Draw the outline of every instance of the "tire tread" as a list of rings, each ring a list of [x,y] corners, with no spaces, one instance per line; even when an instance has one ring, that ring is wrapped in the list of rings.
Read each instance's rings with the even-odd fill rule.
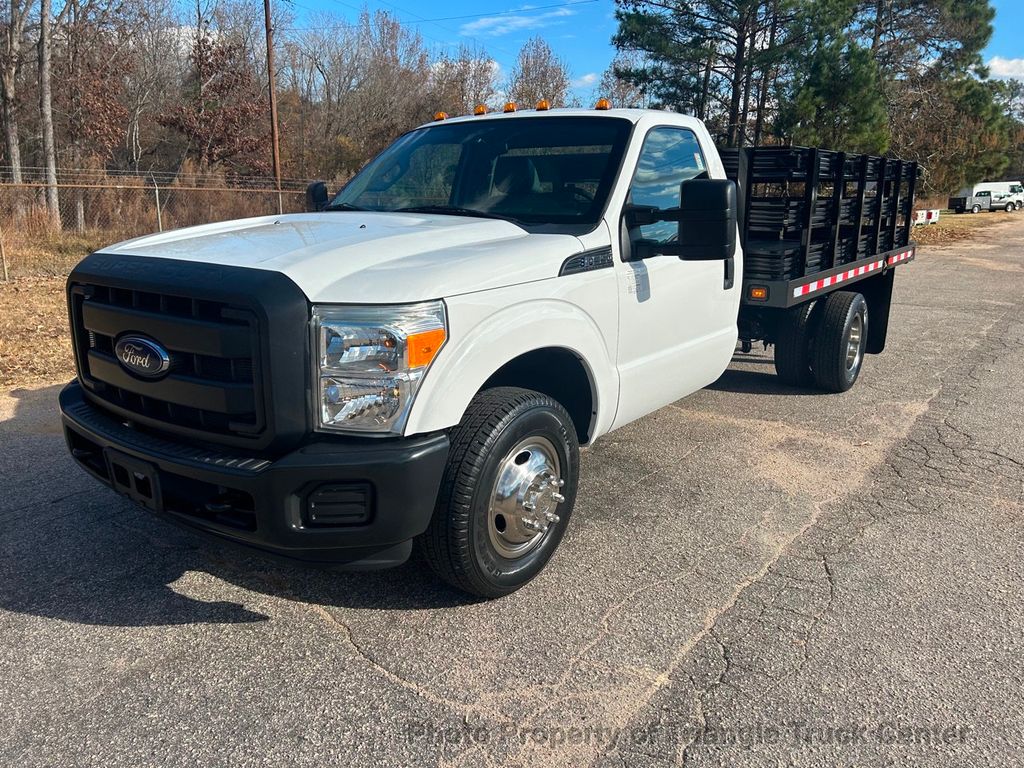
[[[514,590],[498,587],[482,580],[471,570],[472,545],[470,534],[473,495],[484,467],[489,450],[503,430],[513,419],[532,408],[545,407],[558,411],[565,423],[571,425],[571,419],[563,407],[551,397],[531,390],[513,387],[498,387],[481,391],[470,404],[459,425],[449,431],[450,446],[448,462],[442,479],[434,514],[426,531],[417,541],[429,565],[440,578],[463,591],[482,597],[497,597]],[[569,429],[570,440],[575,441],[575,430]]]
[[[810,336],[814,333],[819,314],[817,301],[812,301],[799,306],[788,312],[780,325],[779,333],[775,343],[774,358],[775,369],[778,376],[784,383],[797,387],[809,387],[813,385],[814,379],[810,364],[811,358],[809,347]]]
[[[830,294],[824,302],[817,336],[812,352],[814,378],[820,388],[830,392],[839,393],[849,390],[859,375],[859,368],[852,381],[848,380],[845,361],[845,332],[850,316],[856,304],[864,305],[865,319],[863,331],[866,338],[867,324],[866,305],[862,295],[853,291],[837,291]],[[863,365],[863,353],[860,365]]]

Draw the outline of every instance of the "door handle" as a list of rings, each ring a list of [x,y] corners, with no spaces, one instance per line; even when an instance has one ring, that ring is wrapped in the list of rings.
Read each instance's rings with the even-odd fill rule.
[[[724,261],[724,282],[723,286],[724,290],[728,290],[733,287],[735,279],[735,259],[731,256]]]

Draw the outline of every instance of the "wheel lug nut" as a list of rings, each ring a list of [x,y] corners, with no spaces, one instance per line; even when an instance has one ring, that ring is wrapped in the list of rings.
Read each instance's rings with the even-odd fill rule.
[[[556,486],[554,487],[560,488],[564,486],[565,484],[565,480],[560,478],[556,480],[552,483]]]
[[[560,521],[560,517],[554,513],[548,512],[545,516],[547,520],[550,524],[556,524]]]
[[[533,512],[536,507],[535,503],[531,502],[526,502],[522,505],[524,509],[529,512]]]
[[[559,493],[553,493],[551,497],[556,503],[561,503],[565,501],[565,497]]]

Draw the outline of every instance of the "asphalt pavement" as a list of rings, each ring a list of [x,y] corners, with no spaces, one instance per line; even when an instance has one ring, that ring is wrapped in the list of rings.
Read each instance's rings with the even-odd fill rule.
[[[436,582],[418,562],[379,573],[335,574],[285,567],[207,544],[121,500],[76,469],[66,452],[55,415],[56,386],[0,392],[0,765],[518,766],[1010,766],[1024,763],[1024,219],[986,228],[971,242],[921,249],[915,262],[899,269],[887,352],[868,359],[854,391],[832,396],[785,387],[773,375],[770,351],[740,355],[716,384],[602,439],[584,454],[579,497],[569,534],[547,570],[529,587],[496,602],[472,602]]]

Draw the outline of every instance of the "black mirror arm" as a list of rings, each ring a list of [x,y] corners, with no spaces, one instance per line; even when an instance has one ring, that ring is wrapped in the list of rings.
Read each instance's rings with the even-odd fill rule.
[[[625,212],[631,227],[644,226],[664,221],[677,222],[680,220],[680,209],[676,207],[665,209],[659,209],[653,206],[641,206],[631,205],[626,207]]]
[[[633,256],[634,260],[640,260],[660,256],[679,256],[683,251],[683,247],[678,243],[665,243],[645,242],[641,241],[633,244]]]

